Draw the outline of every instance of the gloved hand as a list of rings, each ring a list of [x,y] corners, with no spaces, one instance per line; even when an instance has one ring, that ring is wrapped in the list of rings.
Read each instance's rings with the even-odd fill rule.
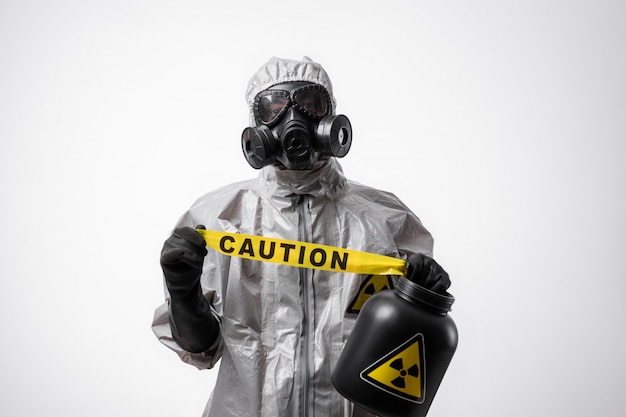
[[[435,260],[421,253],[417,253],[415,254],[411,254],[408,258],[408,269],[407,278],[413,282],[427,289],[440,294],[445,294],[447,290],[450,286],[451,282],[447,273]]]
[[[197,231],[190,227],[182,227],[174,230],[171,236],[165,241],[161,254],[160,260],[166,283],[170,296],[169,311],[172,336],[183,349],[195,353],[204,352],[214,344],[219,335],[219,322],[212,312],[209,301],[203,295],[200,281],[204,259],[207,254],[206,244],[204,239]],[[200,224],[198,228],[205,229]]]
[[[207,254],[206,244],[204,238],[191,227],[182,227],[174,230],[172,234],[165,242],[161,254],[161,265],[165,278],[167,287],[171,291],[188,291],[196,286],[201,276],[204,258]],[[204,229],[204,226],[199,225],[198,228]]]

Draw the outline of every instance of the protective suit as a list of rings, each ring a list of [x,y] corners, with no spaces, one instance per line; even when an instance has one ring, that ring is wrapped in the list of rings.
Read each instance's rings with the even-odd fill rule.
[[[368,276],[321,271],[231,257],[209,250],[202,265],[201,292],[211,305],[211,313],[219,323],[219,337],[207,351],[192,353],[182,348],[173,337],[170,324],[169,295],[166,288],[166,302],[156,310],[152,329],[160,341],[179,355],[182,360],[199,368],[212,368],[221,357],[219,373],[214,391],[203,416],[222,417],[279,416],[340,417],[373,415],[354,406],[336,392],[331,383],[331,373],[358,314]],[[431,256],[433,239],[416,216],[394,195],[347,180],[336,158],[322,157],[308,170],[289,169],[273,164],[261,167],[258,178],[229,185],[200,197],[180,219],[175,227],[205,225],[206,229],[318,243],[403,258],[415,252]],[[321,66],[308,60],[292,61],[273,58],[251,79],[247,94],[248,102],[252,107],[255,95],[273,85],[293,81],[307,81],[322,85],[330,92],[333,111],[335,104],[330,81]],[[255,119],[251,115],[251,126],[256,125]]]

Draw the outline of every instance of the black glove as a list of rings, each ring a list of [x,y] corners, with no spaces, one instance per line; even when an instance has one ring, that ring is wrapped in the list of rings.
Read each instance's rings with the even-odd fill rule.
[[[161,266],[165,276],[166,284],[170,292],[184,292],[194,288],[200,279],[204,257],[208,254],[204,238],[197,231],[190,227],[182,227],[174,230],[173,234],[165,241],[161,254]],[[197,226],[201,229],[205,226]]]
[[[408,258],[408,269],[407,278],[417,284],[434,292],[441,294],[445,294],[447,290],[450,286],[451,282],[447,273],[435,260],[421,253],[417,253],[415,254],[411,254]]]
[[[170,325],[173,337],[180,346],[187,351],[197,353],[205,351],[213,345],[219,335],[219,323],[212,313],[209,301],[203,295],[200,281],[204,258],[207,253],[206,244],[203,237],[191,227],[182,227],[176,229],[170,237],[165,241],[161,254],[161,265],[170,297],[169,311],[170,315]],[[201,225],[197,227],[205,229]]]

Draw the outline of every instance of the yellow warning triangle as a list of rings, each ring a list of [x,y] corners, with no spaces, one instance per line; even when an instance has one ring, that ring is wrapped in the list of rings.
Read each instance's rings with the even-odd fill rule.
[[[361,378],[378,388],[389,393],[415,403],[423,403],[425,396],[425,386],[424,345],[423,334],[416,334],[416,335],[370,366],[361,373]]]
[[[351,302],[347,310],[348,313],[358,314],[360,311],[363,305],[371,296],[380,291],[392,289],[394,288],[391,276],[383,275],[370,275],[362,283],[358,293]]]

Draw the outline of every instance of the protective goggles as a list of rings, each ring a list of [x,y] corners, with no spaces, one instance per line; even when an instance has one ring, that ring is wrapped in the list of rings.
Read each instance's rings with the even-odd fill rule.
[[[308,84],[288,91],[279,89],[264,90],[256,96],[253,110],[255,119],[257,124],[270,125],[281,118],[284,113],[292,106],[306,115],[315,119],[320,119],[324,116],[331,113],[331,103],[329,95],[325,88],[316,84]]]

